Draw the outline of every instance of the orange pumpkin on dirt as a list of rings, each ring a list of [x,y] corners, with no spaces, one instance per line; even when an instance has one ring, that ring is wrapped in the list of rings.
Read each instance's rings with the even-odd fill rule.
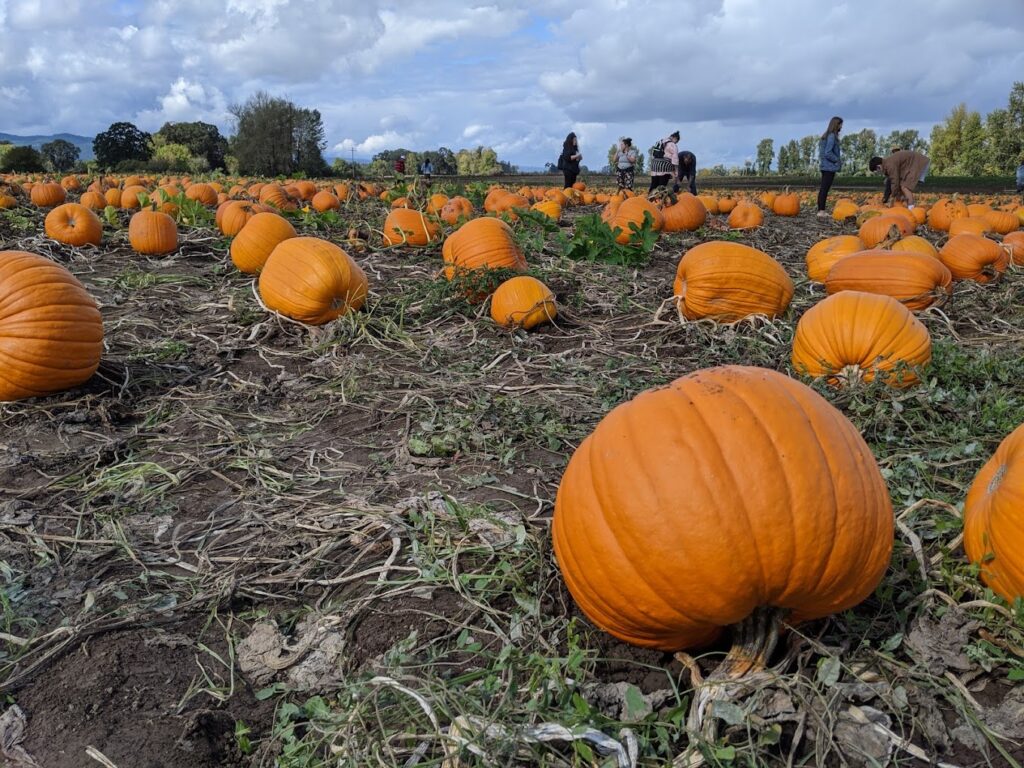
[[[815,243],[808,251],[805,258],[809,280],[820,283],[824,282],[832,266],[840,259],[846,256],[865,250],[866,247],[858,235],[841,235],[828,238]]]
[[[268,308],[296,320],[312,325],[322,325],[363,304],[366,293],[365,276],[344,250],[332,243],[318,238],[306,237],[288,238],[278,244],[268,258],[260,274],[258,286],[261,298]]]
[[[830,296],[807,310],[799,321],[794,338],[791,362],[797,373],[814,378],[827,378],[829,384],[835,386],[862,381],[869,382],[878,379],[893,387],[906,387],[919,382],[919,372],[931,361],[931,339],[928,330],[904,305],[889,296],[855,291],[843,291]]]
[[[499,219],[490,217],[483,217],[469,221],[445,239],[442,249],[442,255],[445,265],[445,275],[450,281],[458,274],[484,269],[511,269],[517,271],[525,271],[527,267],[525,259],[508,225]]]
[[[88,380],[98,368],[103,348],[103,324],[97,304],[77,279],[64,267],[36,254],[20,251],[2,251],[0,255],[0,401],[11,401],[46,395],[76,387]]]
[[[242,273],[253,274],[259,273],[276,246],[285,240],[296,237],[297,233],[291,223],[277,213],[263,212],[254,215],[245,223],[232,242],[230,252],[232,262]]]
[[[89,208],[83,205],[75,203],[66,203],[55,208],[48,213],[44,221],[44,229],[46,236],[59,242],[74,246],[80,246],[88,244],[100,245],[102,240],[102,223],[96,214]]]
[[[836,262],[830,270],[825,281],[826,291],[830,294],[851,290],[886,295],[899,301],[912,311],[920,311],[932,306],[940,307],[946,303],[952,293],[952,273],[940,260],[921,253],[905,252],[894,252],[875,249],[849,255]]]
[[[491,298],[491,316],[494,321],[505,328],[519,328],[529,330],[543,323],[553,321],[557,315],[557,308],[554,295],[544,283],[534,277],[526,275],[519,275],[506,280],[496,289]]]
[[[133,214],[129,222],[129,240],[132,247],[137,253],[148,255],[161,255],[174,251],[178,245],[178,234],[175,222],[169,215],[151,210],[145,209]]]
[[[721,241],[708,241],[700,244],[688,250],[678,264],[674,285],[674,293],[680,313],[688,320],[708,318],[721,322],[734,322],[753,315],[779,316],[787,309],[794,292],[793,283],[780,264],[762,251],[738,243]]]
[[[385,221],[383,229],[383,239],[385,245],[405,245],[417,247],[426,246],[440,237],[440,230],[435,221],[419,211],[408,208],[395,208],[390,211]]]
[[[978,234],[960,234],[951,237],[939,252],[939,258],[957,280],[973,280],[980,283],[987,283],[996,280],[1007,268],[1009,261],[1009,249]]]
[[[635,645],[671,651],[708,645],[731,625],[744,623],[768,605],[786,614],[790,623],[810,620],[851,608],[874,592],[889,564],[893,540],[893,513],[886,485],[870,450],[856,427],[839,411],[803,383],[772,370],[739,366],[726,366],[693,372],[662,388],[644,392],[608,413],[572,455],[557,491],[552,529],[555,557],[572,596],[588,618],[606,632]]]
[[[728,216],[728,226],[732,229],[736,229],[743,230],[756,228],[762,225],[764,220],[764,214],[761,208],[754,204],[747,202],[741,202],[736,205]]]

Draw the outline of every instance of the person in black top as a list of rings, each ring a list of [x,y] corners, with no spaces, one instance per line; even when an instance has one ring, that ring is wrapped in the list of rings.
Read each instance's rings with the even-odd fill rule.
[[[688,151],[679,151],[678,182],[675,186],[674,191],[678,192],[681,186],[687,186],[691,194],[697,195],[696,178],[696,157],[692,152]]]
[[[582,156],[579,150],[577,138],[575,132],[570,132],[567,136],[563,144],[562,152],[559,158],[559,166],[564,173],[565,188],[569,188],[575,183],[579,173]]]

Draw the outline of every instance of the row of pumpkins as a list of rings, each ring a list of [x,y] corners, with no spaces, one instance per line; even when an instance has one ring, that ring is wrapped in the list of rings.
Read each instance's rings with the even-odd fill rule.
[[[557,560],[575,600],[598,626],[631,643],[671,650],[703,645],[762,605],[788,610],[792,621],[812,619],[854,606],[874,590],[887,567],[893,543],[893,512],[876,460],[853,425],[823,398],[801,382],[774,371],[736,365],[697,371],[664,388],[645,392],[610,412],[573,454],[559,488],[552,531]],[[894,209],[865,217],[857,236],[832,237],[814,246],[806,256],[810,278],[824,282],[829,296],[801,316],[792,346],[794,369],[839,384],[850,378],[882,378],[898,387],[910,385],[931,356],[928,332],[913,313],[945,300],[954,279],[986,282],[1020,259],[1009,233],[1000,244],[976,233],[955,234],[937,251],[915,234],[921,213]],[[0,252],[0,400],[42,395],[81,384],[96,370],[102,348],[102,321],[96,303],[66,269],[36,254]],[[286,219],[252,201],[229,202],[219,212],[219,227],[232,234],[231,259],[242,272],[257,274],[266,306],[307,323],[325,322],[362,305],[367,293],[366,273],[336,244],[298,235]],[[729,322],[754,314],[778,317],[789,304],[795,287],[781,266],[764,252],[735,242],[710,241],[689,249],[680,260],[675,279],[675,296],[682,316]],[[965,547],[985,583],[1009,601],[1024,593],[1024,554],[1019,496],[1024,486],[1024,425],[1008,437],[978,475],[965,502]],[[483,267],[526,271],[526,261],[506,222],[493,216],[467,220],[445,238],[442,251],[447,278]],[[628,195],[605,205],[609,223],[644,210],[661,215],[661,229],[680,203],[692,222],[707,205],[686,195],[664,208]],[[393,227],[385,226],[384,242],[412,244],[421,226],[431,242],[432,213],[397,206]],[[553,297],[542,292],[522,300],[543,318],[554,314]],[[485,208],[519,192],[489,195]],[[561,201],[546,192],[534,205]],[[629,477],[629,483],[607,482],[612,477]]]

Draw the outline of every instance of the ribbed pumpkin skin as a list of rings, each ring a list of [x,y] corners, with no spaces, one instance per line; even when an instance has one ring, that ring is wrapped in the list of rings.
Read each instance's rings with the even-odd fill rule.
[[[751,203],[742,202],[738,204],[733,208],[728,217],[728,226],[732,229],[748,229],[755,228],[763,224],[764,214],[760,207]]]
[[[554,221],[558,221],[561,217],[562,211],[562,206],[556,200],[544,200],[531,206],[531,210],[538,211]]]
[[[92,210],[103,210],[106,206],[106,200],[101,192],[93,191],[85,191],[80,198],[78,203]]]
[[[913,311],[920,311],[932,306],[942,306],[952,293],[952,276],[948,268],[937,259],[921,253],[899,252],[875,249],[853,254],[838,261],[831,269],[825,281],[826,290],[830,295],[843,291],[860,291],[891,296]]]
[[[626,199],[617,206],[608,224],[611,229],[619,228],[620,232],[616,237],[616,241],[621,244],[627,244],[633,233],[631,227],[632,223],[641,228],[645,217],[645,213],[649,213],[652,219],[652,226],[655,231],[661,231],[664,224],[664,218],[661,210],[644,197],[639,196]]]
[[[662,230],[667,232],[682,231],[694,231],[705,224],[708,214],[706,207],[692,193],[686,192],[679,195],[675,204],[664,208],[661,211],[664,221]]]
[[[528,330],[542,323],[553,320],[557,315],[557,308],[552,291],[541,281],[531,276],[523,275],[510,278],[501,284],[495,291],[491,298],[491,317],[498,324],[507,328],[521,328]]]
[[[169,215],[151,210],[140,210],[131,217],[129,224],[129,240],[133,250],[141,254],[152,255],[157,255],[169,253],[175,250],[178,244],[178,235],[175,222]]]
[[[454,196],[445,203],[441,210],[440,215],[441,220],[450,225],[455,226],[460,218],[468,218],[472,216],[473,212],[473,205],[467,198],[460,196]]]
[[[941,231],[948,231],[953,220],[970,216],[966,205],[962,201],[945,199],[945,198],[938,201],[929,208],[927,216],[928,227]]]
[[[866,246],[858,236],[850,235],[842,235],[831,237],[814,244],[808,251],[805,258],[809,280],[821,283],[825,280],[831,267],[840,259],[848,255],[865,250]]]
[[[258,284],[261,297],[268,308],[299,321],[313,325],[320,325],[335,319],[350,310],[354,299],[361,305],[365,295],[365,274],[357,274],[351,259],[341,248],[325,240],[309,237],[295,237],[283,241],[276,246],[261,271]]]
[[[1003,244],[1008,247],[1012,263],[1017,266],[1024,266],[1024,232],[1019,231],[1011,233],[1004,237]]]
[[[918,372],[927,366],[931,359],[931,339],[926,327],[903,305],[889,296],[853,291],[844,291],[828,297],[805,312],[797,325],[791,358],[794,369],[799,373],[813,378],[828,377],[828,383],[834,386],[842,384],[844,379],[834,374],[854,375],[856,379],[871,382],[877,378],[894,387],[907,387],[920,381]]]
[[[1020,425],[1002,441],[992,458],[982,467],[971,486],[964,505],[964,547],[969,560],[979,565],[983,582],[999,595],[1011,602],[1024,594],[1024,485],[1024,425]]]
[[[983,235],[992,231],[992,227],[986,219],[973,217],[967,217],[958,219],[952,221],[949,227],[948,232],[951,237],[962,234],[966,234]]]
[[[781,194],[776,196],[772,204],[773,213],[780,216],[797,216],[800,211],[800,199],[798,194],[792,193],[787,194]]]
[[[936,259],[938,258],[938,252],[934,245],[924,238],[917,235],[913,235],[905,237],[893,244],[891,251],[910,252],[922,253]]]
[[[39,207],[54,207],[63,204],[66,199],[66,191],[60,184],[54,183],[40,183],[33,185],[30,194],[31,203]]]
[[[450,281],[457,273],[481,269],[512,269],[518,271],[525,271],[527,267],[525,259],[512,234],[511,228],[504,222],[495,218],[483,217],[469,221],[446,239],[442,248],[446,276]]]
[[[330,210],[336,210],[340,209],[340,200],[331,192],[327,190],[323,190],[316,193],[311,200],[311,204],[314,209],[319,212],[324,212]]]
[[[439,237],[440,233],[437,224],[419,211],[407,208],[395,208],[390,211],[385,221],[383,229],[383,237],[385,245],[405,245],[419,247],[425,246]]]
[[[263,212],[252,216],[235,237],[231,244],[230,253],[233,264],[243,273],[258,274],[277,245],[285,240],[296,237],[297,233],[291,223],[277,213]]]
[[[216,224],[224,236],[235,237],[253,217],[259,213],[265,212],[277,214],[275,210],[268,206],[247,201],[229,201],[218,207]]]
[[[791,621],[814,619],[853,607],[873,592],[888,566],[893,540],[893,514],[886,487],[874,459],[854,425],[810,388],[775,371],[750,367],[726,366],[694,372],[661,389],[648,391],[610,411],[573,454],[557,492],[552,531],[556,559],[575,601],[596,625],[628,643],[671,651],[703,645],[762,605],[792,610]]]
[[[65,268],[41,256],[21,251],[2,251],[0,255],[0,402],[46,395],[68,389],[86,382],[97,371],[103,348],[103,324],[96,303],[77,279]]]
[[[748,246],[732,242],[712,241],[700,244],[688,250],[679,263],[674,283],[674,291],[680,310],[686,318],[692,320],[710,318],[723,322],[732,322],[757,314],[775,317],[783,313],[791,301],[794,291],[793,283],[781,266],[767,254]]]
[[[51,210],[44,219],[44,229],[46,236],[59,242],[74,246],[81,246],[87,244],[100,245],[102,238],[102,224],[96,214],[86,206],[74,203],[66,203]]]
[[[939,258],[957,280],[973,280],[980,283],[994,282],[1006,269],[1009,261],[1008,249],[1001,247],[998,243],[976,234],[959,234],[951,237],[939,252]]]
[[[896,214],[888,214],[870,217],[860,226],[859,235],[867,248],[874,248],[885,240],[892,238],[899,239],[913,234],[916,227],[915,223],[908,217]]]

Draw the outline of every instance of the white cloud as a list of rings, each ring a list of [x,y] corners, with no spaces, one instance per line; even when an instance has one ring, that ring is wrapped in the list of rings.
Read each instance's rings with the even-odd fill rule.
[[[489,145],[510,161],[535,166],[554,159],[568,130],[576,130],[586,159],[597,164],[616,137],[629,134],[642,148],[677,127],[703,164],[742,162],[763,135],[782,140],[820,132],[831,114],[843,115],[847,130],[930,127],[961,101],[984,113],[1004,104],[1013,81],[1024,73],[1024,2],[995,0],[966,9],[960,0],[863,0],[830,5],[811,0],[650,0],[641,6],[622,0],[521,0],[515,4],[450,0],[419,4],[380,0],[157,0],[144,3],[84,3],[79,0],[0,0],[0,130],[17,133],[69,131],[88,135],[124,119],[153,131],[167,120],[203,120],[230,129],[229,107],[261,89],[321,111],[332,152],[371,154],[399,146],[416,149]]]

